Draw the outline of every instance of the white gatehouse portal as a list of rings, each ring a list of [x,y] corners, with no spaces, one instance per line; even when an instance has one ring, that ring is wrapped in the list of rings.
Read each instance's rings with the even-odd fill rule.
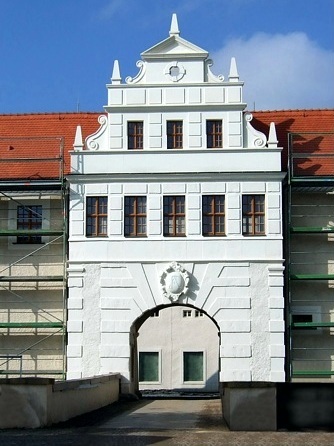
[[[136,392],[139,387],[139,374],[161,384],[166,362],[164,357],[169,340],[160,334],[170,332],[170,324],[179,316],[180,334],[186,329],[193,346],[182,350],[182,336],[174,336],[175,348],[182,353],[178,386],[191,387],[184,379],[188,376],[196,389],[208,389],[205,377],[213,354],[218,383],[272,383],[284,381],[283,255],[282,250],[282,196],[281,150],[277,145],[275,126],[271,125],[268,137],[252,127],[252,114],[247,112],[235,59],[231,60],[230,71],[226,78],[214,74],[208,52],[180,37],[177,17],[173,15],[169,36],[141,54],[138,74],[122,81],[119,63],[115,61],[104,114],[99,119],[100,128],[83,142],[79,126],[71,158],[69,228],[67,378],[75,378],[117,372],[122,374],[122,392]],[[216,347],[211,351],[204,340],[211,335],[195,314],[204,316],[214,328]],[[169,317],[160,317],[155,314],[169,309]],[[143,322],[146,317],[154,319],[154,325]],[[141,333],[146,324],[152,335]],[[157,347],[156,338],[166,343]]]

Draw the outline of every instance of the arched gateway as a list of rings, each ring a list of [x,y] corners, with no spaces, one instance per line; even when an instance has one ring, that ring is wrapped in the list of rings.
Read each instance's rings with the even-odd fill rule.
[[[138,391],[171,390],[185,392],[219,392],[219,355],[220,339],[218,327],[212,319],[205,314],[205,312],[189,305],[170,304],[172,305],[156,308],[147,312],[134,322],[133,328],[135,335],[133,339],[135,342],[133,351],[134,379],[138,378]]]
[[[278,147],[274,124],[270,128],[269,138],[252,127],[252,114],[244,112],[246,106],[242,98],[242,87],[234,57],[227,78],[214,75],[211,69],[212,63],[206,51],[180,37],[177,19],[174,14],[168,37],[141,54],[142,58],[137,64],[139,73],[122,81],[119,64],[115,61],[104,114],[99,118],[100,128],[83,142],[79,126],[71,158],[69,226],[67,378],[74,378],[117,372],[122,375],[122,392],[134,392],[137,384],[133,372],[134,323],[150,310],[170,305],[189,305],[203,312],[216,322],[221,342],[219,352],[219,382],[224,384],[235,383],[271,383],[284,381],[283,257],[282,252],[281,196],[282,190],[281,151]],[[199,355],[188,355],[188,364],[199,364]],[[165,323],[161,323],[161,332],[166,331]],[[189,377],[195,377],[194,370],[189,370]],[[196,332],[196,338],[199,344],[201,334]]]

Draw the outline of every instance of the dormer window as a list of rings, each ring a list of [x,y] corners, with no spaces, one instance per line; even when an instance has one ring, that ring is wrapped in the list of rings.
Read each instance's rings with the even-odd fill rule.
[[[132,122],[128,122],[128,149],[138,150],[139,149],[143,149],[143,122],[141,121],[130,121]]]
[[[207,148],[222,148],[223,146],[223,141],[222,124],[222,120],[208,120],[207,123]]]
[[[181,149],[183,146],[183,121],[167,121],[167,149]]]

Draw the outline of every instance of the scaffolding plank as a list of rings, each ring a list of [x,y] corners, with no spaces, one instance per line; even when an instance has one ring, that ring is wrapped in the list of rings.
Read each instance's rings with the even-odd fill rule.
[[[62,282],[65,278],[62,276],[0,276],[0,282]]]
[[[334,280],[334,274],[291,274],[290,277],[291,280]]]
[[[291,233],[329,233],[334,232],[334,226],[330,226],[328,227],[291,227],[290,230]]]
[[[37,235],[44,236],[59,236],[65,233],[64,232],[63,230],[48,230],[44,229],[36,230],[2,230],[4,229],[0,230],[0,236],[39,236]]]
[[[306,371],[308,370],[299,370],[297,371],[293,371],[292,373],[292,377],[303,376],[330,376],[334,375],[334,371],[326,370]]]
[[[62,328],[64,327],[64,323],[59,321],[57,322],[0,322],[0,328]]]
[[[334,322],[292,322],[291,325],[292,328],[313,328],[330,327],[334,327]]]
[[[22,371],[22,372],[15,370],[0,370],[0,374],[5,375],[52,375],[64,375],[64,371],[58,370],[49,370],[27,371]]]

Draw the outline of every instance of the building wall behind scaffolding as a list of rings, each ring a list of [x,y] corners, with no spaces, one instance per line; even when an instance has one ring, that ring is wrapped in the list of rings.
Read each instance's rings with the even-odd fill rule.
[[[300,133],[290,135],[289,204],[288,264],[289,278],[289,305],[291,358],[290,369],[292,379],[315,380],[332,380],[334,376],[334,339],[334,303],[333,299],[334,277],[334,133]]]
[[[66,244],[65,229],[65,191],[62,177],[63,149],[61,138],[0,139],[0,146],[8,147],[7,157],[1,158],[0,170],[7,170],[1,177],[7,179],[0,184],[0,373],[8,376],[58,376],[64,374],[65,366],[64,358],[65,340],[65,250]]]

